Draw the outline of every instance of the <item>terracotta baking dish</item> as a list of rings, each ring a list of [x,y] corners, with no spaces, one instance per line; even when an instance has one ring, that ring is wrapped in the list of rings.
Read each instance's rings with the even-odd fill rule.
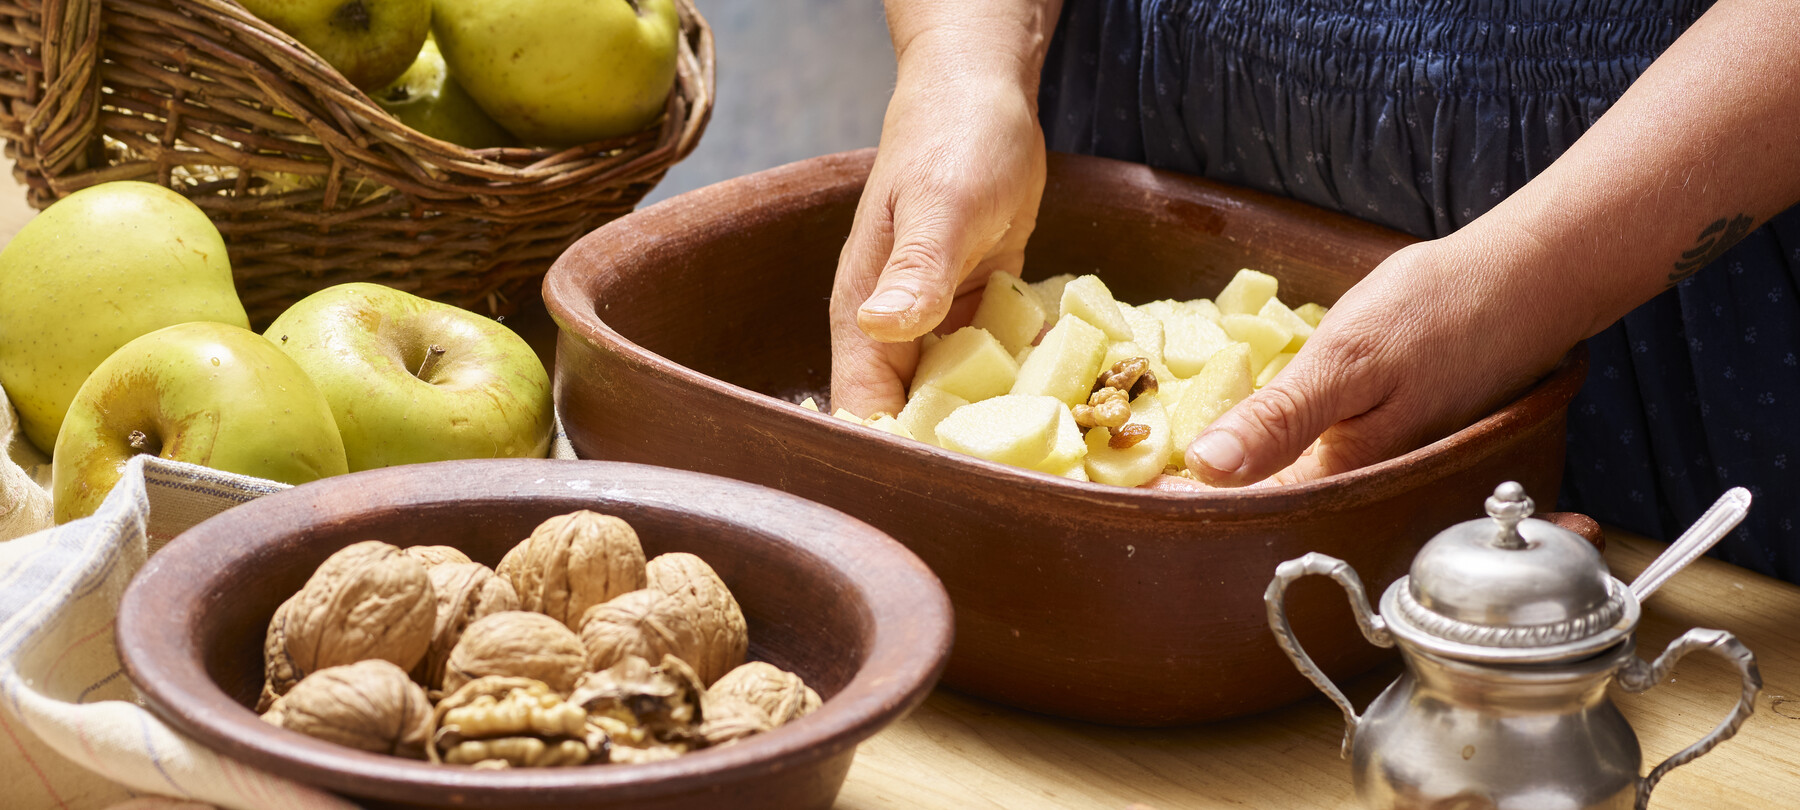
[[[857,743],[908,712],[934,685],[950,646],[950,606],[939,583],[914,555],[873,528],[825,507],[749,484],[669,469],[586,461],[507,460],[454,462],[393,468],[327,479],[238,506],[186,532],[152,557],[122,597],[116,636],[127,673],[155,711],[178,729],[218,752],[272,773],[350,796],[366,806],[706,810],[723,807],[786,810],[830,808],[848,770]],[[749,621],[751,656],[796,672],[827,699],[821,709],[788,725],[737,743],[651,764],[481,771],[356,751],[264,724],[251,710],[262,682],[262,644],[270,616],[333,551],[371,537],[398,545],[447,544],[490,566],[544,518],[584,508],[621,516],[635,527],[649,556],[679,549],[708,560],[737,597]]]
[[[867,151],[817,158],[701,189],[624,217],[591,234],[562,255],[545,280],[545,302],[559,326],[555,394],[569,437],[582,456],[659,464],[755,481],[835,507],[882,529],[915,551],[942,578],[956,608],[956,642],[944,683],[957,689],[1025,709],[1112,724],[1169,725],[1254,713],[1312,692],[1273,642],[1261,596],[1278,562],[1315,550],[1348,560],[1376,592],[1401,575],[1421,543],[1453,522],[1477,517],[1497,482],[1518,479],[1541,504],[1554,504],[1562,467],[1565,409],[1584,377],[1585,357],[1577,352],[1529,392],[1471,427],[1400,458],[1333,479],[1283,488],[1184,495],[1083,484],[981,461],[849,424],[790,404],[828,385],[827,300],[834,268],[874,154]],[[1099,271],[1121,301],[1213,296],[1237,269],[1252,266],[1279,276],[1286,300],[1331,302],[1408,237],[1290,201],[1116,161],[1054,154],[1037,230],[1028,253],[1025,278]],[[1309,652],[1337,677],[1368,668],[1381,656],[1354,631],[1341,593],[1328,583],[1304,582],[1290,595],[1290,615]]]

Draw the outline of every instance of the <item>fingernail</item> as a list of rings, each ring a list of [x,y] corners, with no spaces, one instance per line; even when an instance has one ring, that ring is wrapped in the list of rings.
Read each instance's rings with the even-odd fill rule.
[[[1223,474],[1235,473],[1243,464],[1245,456],[1245,449],[1242,442],[1236,435],[1224,430],[1214,430],[1203,434],[1192,447],[1192,452],[1206,467]]]
[[[866,313],[880,315],[893,315],[910,311],[917,303],[917,297],[909,291],[897,288],[889,288],[873,296],[862,305],[861,310]]]

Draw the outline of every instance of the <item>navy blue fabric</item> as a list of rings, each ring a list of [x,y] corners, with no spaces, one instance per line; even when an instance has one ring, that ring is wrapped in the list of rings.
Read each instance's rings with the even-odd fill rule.
[[[1137,161],[1292,197],[1428,238],[1447,234],[1488,210],[1564,152],[1706,7],[1705,0],[1067,0],[1044,71],[1040,113],[1050,148]],[[1750,517],[1715,553],[1734,563],[1800,582],[1800,427],[1800,227],[1800,207],[1757,229],[1714,263],[1591,339],[1591,373],[1571,412],[1563,506],[1654,537],[1671,540],[1727,487],[1745,485],[1757,498]]]

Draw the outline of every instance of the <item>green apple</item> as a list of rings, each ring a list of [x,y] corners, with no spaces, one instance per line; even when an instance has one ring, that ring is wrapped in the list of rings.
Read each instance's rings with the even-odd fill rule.
[[[240,0],[248,11],[298,40],[339,71],[354,85],[366,91],[378,90],[398,78],[414,61],[430,28],[431,0]]]
[[[242,327],[212,322],[190,322],[160,329],[130,341],[102,362],[82,385],[68,413],[53,454],[52,475],[56,519],[59,523],[92,514],[117,481],[126,462],[135,454],[146,453],[296,485],[347,471],[344,448],[325,397],[295,362],[259,335]]]
[[[0,252],[0,382],[17,408],[26,437],[41,450],[50,450],[79,387],[102,361],[132,339],[172,324],[194,321],[215,321],[248,328],[248,319],[234,287],[225,245],[215,226],[194,203],[166,188],[144,182],[122,181],[101,184],[75,192],[34,217]]]
[[[484,316],[377,284],[351,283],[327,288],[302,299],[277,318],[265,333],[309,374],[330,401],[352,470],[461,458],[542,457],[548,453],[553,417],[549,376],[532,348],[511,330]]]
[[[632,133],[650,125],[661,115],[675,80],[680,27],[673,0],[435,0],[432,27],[451,72],[493,119],[529,145],[565,146]]]
[[[445,141],[475,149],[515,145],[517,140],[488,117],[449,72],[435,40],[428,37],[411,67],[390,85],[373,94],[374,100],[403,123],[417,131]]]

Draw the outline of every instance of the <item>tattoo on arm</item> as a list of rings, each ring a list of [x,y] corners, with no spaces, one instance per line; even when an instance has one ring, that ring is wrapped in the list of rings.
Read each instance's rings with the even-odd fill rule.
[[[1721,218],[1707,226],[1700,234],[1694,247],[1683,253],[1668,276],[1668,280],[1671,286],[1687,278],[1697,271],[1715,260],[1750,231],[1754,225],[1753,219],[1744,213],[1728,218]]]

